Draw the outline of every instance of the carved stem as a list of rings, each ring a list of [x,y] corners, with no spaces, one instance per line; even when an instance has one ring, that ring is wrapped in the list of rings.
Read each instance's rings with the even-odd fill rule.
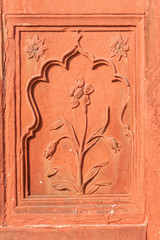
[[[87,129],[87,106],[84,106],[84,113],[85,117],[84,128],[84,132],[81,143],[80,142],[80,146],[78,154],[77,170],[77,184],[79,188],[80,190],[83,182],[82,174],[82,170],[84,155],[83,153],[84,149],[86,135]]]

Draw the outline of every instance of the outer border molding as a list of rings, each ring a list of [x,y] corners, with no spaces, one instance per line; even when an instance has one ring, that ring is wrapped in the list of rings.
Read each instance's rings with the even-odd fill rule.
[[[3,51],[3,37],[2,18],[2,0],[0,3],[0,44],[0,225],[5,225],[5,168],[4,149],[4,111],[5,107],[4,96],[4,71],[4,65],[3,61],[4,56]]]
[[[139,185],[143,193],[145,192],[144,169],[145,163],[144,144],[145,140],[144,131],[144,74],[144,49],[138,45],[144,46],[144,16],[129,16],[119,15],[115,16],[91,15],[68,15],[70,16],[62,15],[57,16],[45,15],[6,15],[6,26],[7,30],[6,47],[6,57],[10,51],[10,59],[8,59],[8,65],[6,73],[7,83],[7,102],[8,104],[6,108],[6,136],[7,140],[6,149],[6,169],[7,173],[12,165],[13,176],[7,176],[8,185],[7,188],[7,216],[10,223],[21,224],[23,218],[29,223],[29,213],[33,213],[33,220],[36,225],[44,221],[47,224],[54,223],[59,224],[63,218],[64,225],[69,221],[76,223],[83,220],[82,211],[86,216],[87,223],[92,223],[92,218],[98,217],[100,223],[125,223],[129,224],[131,222],[140,223],[144,222],[145,216],[145,196],[142,196],[137,189]],[[13,74],[14,73],[19,74],[18,66],[14,60],[18,53],[15,53],[17,41],[19,36],[19,32],[24,31],[33,30],[39,28],[47,30],[51,28],[59,28],[61,27],[64,32],[68,26],[74,26],[79,28],[81,26],[91,26],[98,27],[101,31],[104,27],[108,27],[113,30],[115,26],[126,31],[134,31],[135,35],[135,45],[136,51],[135,55],[136,61],[136,76],[135,76],[137,87],[136,93],[138,109],[137,110],[137,114],[139,121],[135,140],[137,147],[140,141],[141,143],[136,156],[136,164],[138,171],[134,173],[133,192],[132,196],[120,197],[120,199],[115,199],[117,212],[116,216],[110,216],[110,212],[112,208],[113,199],[111,196],[106,202],[103,201],[104,208],[100,205],[93,205],[90,209],[92,216],[87,215],[88,209],[87,207],[88,201],[81,202],[81,206],[78,210],[78,214],[72,215],[75,211],[75,206],[70,206],[67,202],[67,207],[61,206],[56,206],[60,199],[54,202],[54,207],[52,197],[47,198],[37,196],[33,198],[31,197],[24,198],[23,191],[23,184],[17,185],[23,175],[23,166],[20,164],[21,160],[17,154],[16,147],[18,147],[18,142],[16,142],[16,130],[15,120],[18,119],[18,125],[20,120],[19,116],[15,116],[16,110],[19,106],[16,106],[16,99],[19,98],[19,94],[20,82],[16,83],[18,77]],[[40,200],[43,205],[48,204],[47,209],[40,206],[36,205]],[[36,215],[40,212],[45,212],[46,219],[45,221],[43,216]],[[53,63],[52,58],[44,66],[44,68]],[[58,214],[56,220],[52,219],[54,213]],[[15,136],[10,137],[11,130],[15,135]],[[20,166],[17,170],[16,166],[18,162]],[[61,64],[65,64],[65,57]],[[31,126],[31,133],[35,127]],[[96,204],[95,198],[91,200]],[[30,94],[28,99],[32,101]],[[22,218],[16,218],[20,214]],[[139,105],[140,100],[143,104]],[[38,115],[36,113],[35,118],[36,119]],[[77,52],[77,48],[73,51]],[[36,80],[39,76],[35,76]]]
[[[120,239],[127,239],[129,235],[129,240],[146,240],[146,223],[144,224],[125,226],[118,226],[112,225],[108,226],[104,224],[105,225],[95,225],[97,226],[91,225],[83,225],[85,226],[80,225],[74,226],[76,225],[56,226],[46,226],[42,227],[42,226],[24,228],[22,227],[6,227],[2,229],[0,229],[0,237],[3,237],[3,239],[8,240],[16,238],[18,236],[19,239],[28,240],[28,239],[33,240],[37,238],[38,239],[42,239],[40,238],[47,240],[53,239],[64,240],[84,240],[93,239],[93,236],[96,236],[96,239],[106,240],[107,239],[119,240]]]

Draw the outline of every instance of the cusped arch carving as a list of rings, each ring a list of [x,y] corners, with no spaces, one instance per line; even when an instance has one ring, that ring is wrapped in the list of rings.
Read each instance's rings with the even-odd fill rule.
[[[25,133],[22,138],[22,150],[23,162],[24,176],[24,180],[25,194],[28,195],[29,193],[29,188],[28,183],[29,177],[26,170],[28,166],[28,145],[29,139],[31,139],[35,134],[39,126],[40,122],[40,113],[36,103],[36,101],[33,95],[33,91],[34,85],[38,83],[39,82],[48,82],[47,75],[48,69],[51,67],[57,66],[57,65],[62,67],[67,70],[69,70],[68,62],[79,53],[86,57],[88,59],[89,59],[92,64],[92,69],[94,70],[97,66],[102,65],[109,67],[112,74],[111,82],[120,82],[124,85],[126,92],[124,97],[122,101],[121,107],[119,113],[119,119],[121,124],[125,131],[125,135],[129,136],[133,139],[133,134],[129,127],[123,120],[124,113],[127,107],[128,102],[130,95],[130,84],[128,80],[122,75],[117,72],[115,64],[109,59],[105,59],[101,58],[99,59],[95,59],[93,55],[89,52],[85,50],[81,47],[80,40],[82,36],[81,34],[76,32],[74,36],[75,38],[76,43],[74,47],[68,52],[63,56],[62,61],[57,60],[53,59],[48,59],[42,66],[39,74],[30,79],[26,87],[26,95],[33,114],[33,120],[32,124],[28,127],[26,132]],[[108,164],[109,163],[104,163],[104,165]]]

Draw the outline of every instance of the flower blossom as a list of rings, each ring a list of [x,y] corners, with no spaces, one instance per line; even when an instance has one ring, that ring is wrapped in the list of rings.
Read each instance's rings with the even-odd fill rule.
[[[118,34],[117,36],[112,38],[112,42],[109,46],[111,47],[111,51],[110,56],[112,57],[116,56],[116,57],[119,62],[122,57],[127,57],[127,51],[129,50],[129,46],[127,44],[128,38],[124,38],[124,40],[121,35],[122,34]]]
[[[39,59],[43,54],[46,49],[47,51],[47,47],[44,44],[44,38],[38,38],[37,34],[34,34],[33,38],[31,39],[27,39],[28,44],[25,48],[25,52],[29,53],[28,54],[28,58],[30,59],[31,58],[35,58],[36,61],[40,60]]]
[[[78,107],[80,104],[80,103],[84,105],[85,106],[90,104],[90,100],[89,96],[94,90],[91,84],[90,83],[86,83],[86,85],[82,76],[75,81],[75,85],[68,89],[67,88],[67,92],[70,97],[71,107],[74,108]]]
[[[56,149],[58,142],[59,141],[55,140],[53,141],[46,146],[48,147],[46,147],[44,155],[46,159],[50,160],[55,152],[56,150]]]

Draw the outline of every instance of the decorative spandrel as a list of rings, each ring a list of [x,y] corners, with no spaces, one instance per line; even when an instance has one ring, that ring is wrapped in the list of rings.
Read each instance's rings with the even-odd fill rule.
[[[25,89],[27,102],[32,112],[33,123],[29,124],[22,138],[22,144],[23,160],[27,165],[29,170],[27,174],[29,194],[34,195],[43,195],[64,196],[71,195],[76,196],[80,195],[87,196],[92,195],[99,196],[117,194],[129,194],[131,190],[133,155],[133,135],[129,125],[133,123],[133,105],[130,84],[126,77],[117,72],[116,64],[120,63],[126,67],[127,63],[122,62],[129,57],[128,37],[123,39],[123,34],[117,35],[120,39],[110,45],[104,44],[105,57],[101,56],[96,58],[92,54],[84,45],[87,38],[91,38],[91,34],[76,32],[67,32],[68,39],[71,39],[69,50],[65,52],[61,61],[54,57],[54,52],[50,50],[51,43],[53,48],[54,38],[51,40],[45,36],[45,42],[48,50],[44,49],[43,54],[34,60],[35,54],[28,61],[34,61],[34,71],[39,68],[40,75],[33,75],[28,82]],[[104,38],[105,42],[109,42],[113,31],[107,35],[108,39]],[[38,42],[44,38],[36,36]],[[27,58],[26,52],[23,56]],[[119,43],[119,48],[115,45]],[[41,65],[35,65],[41,62]]]

